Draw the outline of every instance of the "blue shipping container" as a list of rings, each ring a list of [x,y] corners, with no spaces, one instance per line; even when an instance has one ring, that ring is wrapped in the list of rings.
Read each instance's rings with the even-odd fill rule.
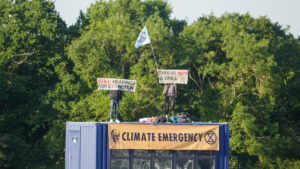
[[[199,123],[201,122],[193,123],[164,123],[156,124],[156,126],[161,125],[180,125],[183,129],[189,125],[203,126],[214,125],[219,126],[219,149],[215,151],[185,150],[176,150],[130,149],[109,149],[109,123],[101,122],[66,122],[66,139],[65,168],[68,169],[138,169],[142,168],[157,169],[201,169],[229,169],[229,127],[228,123]],[[123,122],[119,124],[136,125],[153,125],[155,124],[149,123]],[[120,137],[122,139],[122,133]]]

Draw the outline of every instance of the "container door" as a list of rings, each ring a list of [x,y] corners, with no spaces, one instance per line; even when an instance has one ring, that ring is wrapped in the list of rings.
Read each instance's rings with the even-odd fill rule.
[[[69,169],[80,169],[80,131],[78,130],[70,130],[69,133],[69,147],[70,145],[69,152]]]

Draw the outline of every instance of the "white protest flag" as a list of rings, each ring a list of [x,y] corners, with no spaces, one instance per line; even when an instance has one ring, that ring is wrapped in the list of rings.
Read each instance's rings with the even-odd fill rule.
[[[151,43],[150,40],[150,38],[148,34],[146,26],[145,26],[142,31],[141,31],[137,40],[135,44],[135,47],[138,48],[143,45],[145,45]]]

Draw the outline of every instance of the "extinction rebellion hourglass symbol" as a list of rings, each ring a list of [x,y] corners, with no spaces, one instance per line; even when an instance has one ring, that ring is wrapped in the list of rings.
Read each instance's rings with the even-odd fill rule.
[[[142,43],[143,42],[146,40],[146,33],[145,32],[141,32],[141,35],[139,39],[138,38],[138,42]]]
[[[204,135],[206,143],[207,143],[211,145],[216,143],[217,138],[216,134],[212,131],[208,131],[205,135],[205,137]]]
[[[111,131],[111,136],[113,140],[114,144],[115,143],[119,140],[120,134],[117,130],[116,131],[115,129]]]

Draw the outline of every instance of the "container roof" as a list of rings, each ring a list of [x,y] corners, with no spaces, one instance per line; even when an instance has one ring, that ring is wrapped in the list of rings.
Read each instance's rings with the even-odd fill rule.
[[[228,122],[221,122],[223,123],[217,122],[200,122],[184,123],[169,123],[171,122],[163,123],[153,123],[137,122],[122,122],[118,123],[112,122],[114,123],[106,122],[72,122],[68,121],[67,123],[79,124],[83,125],[87,124],[85,125],[92,124],[135,124],[152,125],[228,125]]]

